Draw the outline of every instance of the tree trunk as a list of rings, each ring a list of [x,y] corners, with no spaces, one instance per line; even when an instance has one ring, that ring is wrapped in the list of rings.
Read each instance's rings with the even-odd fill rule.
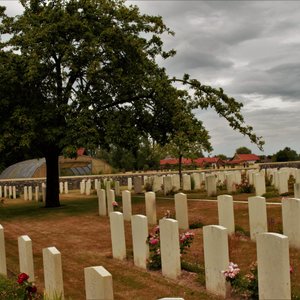
[[[47,184],[46,193],[46,201],[45,206],[48,207],[58,207],[60,206],[59,195],[59,151],[55,149],[55,150],[51,149],[45,156],[46,162],[46,186]]]
[[[179,170],[180,186],[181,190],[183,188],[182,175],[182,157],[184,156],[180,155],[179,155],[178,170]]]

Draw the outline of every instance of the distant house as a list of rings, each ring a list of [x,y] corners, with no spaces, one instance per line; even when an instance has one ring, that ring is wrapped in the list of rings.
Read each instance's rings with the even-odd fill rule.
[[[261,158],[257,155],[253,154],[238,154],[236,153],[234,157],[230,160],[226,162],[227,164],[232,165],[250,165],[255,163],[259,161],[260,159]]]
[[[215,168],[219,168],[219,167],[224,165],[224,161],[222,160],[218,157],[205,157],[201,158],[198,158],[192,161],[197,165],[197,166],[203,168],[210,167]]]
[[[182,165],[187,167],[194,166],[201,168],[211,167],[213,168],[217,168],[225,164],[220,158],[216,157],[204,157],[200,158],[192,159],[182,158]],[[179,164],[179,160],[175,158],[166,158],[161,160],[160,159],[160,164],[161,168],[169,169],[167,168],[173,168]]]

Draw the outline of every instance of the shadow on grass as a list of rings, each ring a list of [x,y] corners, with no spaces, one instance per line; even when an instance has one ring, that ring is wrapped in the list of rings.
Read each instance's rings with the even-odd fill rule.
[[[45,208],[44,203],[30,202],[26,202],[15,204],[7,204],[0,208],[0,220],[25,219],[35,219],[47,217],[48,218],[54,218],[67,216],[71,216],[89,213],[98,213],[98,206],[97,199],[91,198],[93,199],[64,200],[60,200],[62,206],[53,208]]]
[[[48,218],[53,218],[69,216],[74,216],[84,214],[98,214],[98,202],[97,198],[90,198],[86,199],[66,200],[60,200],[61,205],[60,207],[50,208],[45,208],[44,203],[38,202],[23,202],[15,204],[10,204],[8,203],[1,207],[0,208],[0,222],[6,220],[19,219],[38,219],[47,217]],[[132,203],[134,204],[144,202],[143,198],[132,197]],[[116,201],[122,201],[120,197],[116,197]]]

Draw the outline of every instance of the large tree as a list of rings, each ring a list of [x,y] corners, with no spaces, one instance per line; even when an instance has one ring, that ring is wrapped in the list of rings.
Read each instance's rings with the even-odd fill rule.
[[[168,143],[165,146],[165,150],[172,156],[178,158],[178,166],[180,181],[182,184],[182,160],[185,156],[185,158],[194,158],[198,157],[202,155],[203,151],[211,151],[212,147],[209,140],[210,138],[208,131],[204,127],[201,121],[200,121],[193,115],[191,110],[186,105],[184,106],[184,102],[180,102],[178,105],[178,113],[174,116],[172,121],[175,129],[174,133],[170,135]]]
[[[294,150],[293,150],[289,147],[285,147],[285,148],[279,151],[273,155],[273,161],[277,162],[294,161],[299,160],[299,154]]]
[[[186,76],[178,81],[194,90],[192,94],[174,87],[173,82],[179,79],[168,77],[164,69],[158,66],[156,62],[157,55],[166,58],[174,55],[174,51],[165,52],[162,47],[161,34],[172,34],[160,17],[142,15],[136,6],[127,7],[122,0],[47,0],[20,0],[25,10],[22,14],[13,18],[5,16],[5,9],[1,6],[0,15],[1,50],[0,55],[0,105],[1,127],[0,150],[30,151],[33,155],[46,158],[47,178],[46,207],[59,206],[58,157],[62,152],[72,156],[78,146],[92,147],[98,145],[108,146],[112,144],[124,145],[136,151],[137,137],[150,136],[156,141],[162,143],[174,136],[176,129],[173,121],[182,102],[189,113],[195,108],[213,107],[219,115],[227,119],[231,127],[250,137],[251,141],[261,146],[262,142],[252,131],[251,127],[243,125],[244,121],[240,112],[241,104],[224,94],[222,89],[214,89]]]
[[[236,153],[239,154],[250,154],[252,153],[251,149],[248,148],[244,146],[242,147],[240,147],[236,149]]]

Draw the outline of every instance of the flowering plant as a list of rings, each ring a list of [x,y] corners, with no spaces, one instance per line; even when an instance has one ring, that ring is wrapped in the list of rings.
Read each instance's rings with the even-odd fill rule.
[[[235,264],[232,262],[230,262],[228,267],[229,268],[224,271],[222,271],[222,272],[225,277],[227,281],[231,281],[235,279],[239,273],[240,271],[240,269],[239,269],[237,264]]]
[[[250,184],[249,180],[247,179],[246,174],[243,174],[241,179],[241,183],[240,184],[236,184],[236,189],[238,193],[253,193],[255,191],[254,186],[255,185]]]
[[[34,283],[28,282],[29,276],[28,274],[24,273],[20,273],[18,276],[17,283],[25,287],[24,296],[23,300],[29,300],[36,299],[37,295],[37,289]]]
[[[117,201],[112,201],[113,212],[114,211],[121,211],[121,207],[119,205]]]
[[[161,269],[161,260],[160,243],[159,226],[156,226],[153,231],[153,232],[149,234],[146,241],[148,244],[150,253],[148,261],[148,268],[151,270],[157,270]],[[184,232],[186,233],[182,233],[179,235],[180,247],[180,254],[182,254],[186,253],[186,249],[189,248],[194,238],[194,233],[190,232]]]

